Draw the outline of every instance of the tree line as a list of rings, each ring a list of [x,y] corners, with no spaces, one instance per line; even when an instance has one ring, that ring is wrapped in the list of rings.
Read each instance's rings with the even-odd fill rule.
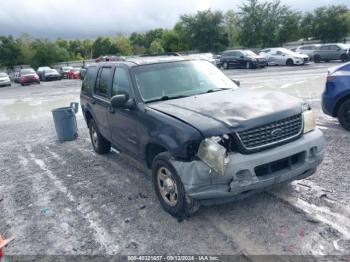
[[[226,12],[215,10],[199,11],[195,14],[185,14],[180,16],[179,20],[172,29],[156,28],[143,33],[134,32],[129,36],[120,35],[113,37],[109,36],[99,37],[93,40],[89,39],[82,39],[68,40],[59,38],[54,41],[40,38],[34,38],[27,34],[23,34],[19,37],[7,36],[0,36],[0,66],[10,67],[14,65],[27,64],[36,67],[43,65],[49,65],[60,61],[91,59],[104,55],[113,54],[122,56],[193,50],[201,52],[219,52],[228,48],[239,47],[252,47],[259,48],[279,46],[287,42],[302,39],[317,39],[323,42],[336,42],[341,41],[350,34],[350,10],[345,6],[341,5],[337,6],[333,5],[318,8],[310,12],[302,13],[282,4],[279,0],[271,2],[260,0],[247,0],[240,5],[237,12],[230,10]]]

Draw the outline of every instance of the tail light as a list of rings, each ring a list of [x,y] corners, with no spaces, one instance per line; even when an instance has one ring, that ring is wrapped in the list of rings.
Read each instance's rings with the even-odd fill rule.
[[[331,75],[328,75],[327,78],[327,82],[329,82],[335,80],[335,76]]]

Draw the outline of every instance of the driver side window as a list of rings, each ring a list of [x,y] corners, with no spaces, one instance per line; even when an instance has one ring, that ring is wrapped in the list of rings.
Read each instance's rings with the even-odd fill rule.
[[[128,75],[127,71],[125,69],[117,67],[114,74],[113,85],[112,92],[112,96],[114,96],[120,94],[126,94],[130,96],[131,94],[131,86]]]

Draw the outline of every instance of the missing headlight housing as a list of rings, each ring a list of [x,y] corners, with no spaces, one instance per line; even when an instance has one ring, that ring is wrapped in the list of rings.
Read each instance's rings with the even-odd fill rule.
[[[207,138],[203,140],[200,144],[197,154],[199,158],[218,174],[220,175],[224,175],[224,166],[228,163],[227,152],[225,148],[217,142],[219,142],[220,138],[215,137],[211,137],[213,138]]]

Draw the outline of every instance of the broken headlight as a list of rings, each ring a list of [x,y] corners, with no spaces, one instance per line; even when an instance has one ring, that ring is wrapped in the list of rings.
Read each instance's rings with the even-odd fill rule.
[[[227,153],[226,148],[218,143],[221,139],[220,137],[213,137],[211,138],[207,138],[202,141],[199,146],[198,152],[197,154],[199,158],[218,174],[220,175],[224,175],[224,167],[228,162]]]
[[[304,128],[304,133],[307,133],[315,129],[316,127],[316,119],[314,114],[312,110],[308,110],[303,112]]]

